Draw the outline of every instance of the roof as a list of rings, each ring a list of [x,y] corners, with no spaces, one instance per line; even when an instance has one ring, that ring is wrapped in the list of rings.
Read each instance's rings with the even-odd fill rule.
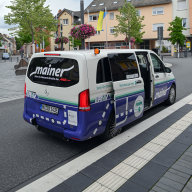
[[[90,4],[86,9],[85,11],[87,14],[88,10],[90,12],[98,12],[105,9],[106,6],[107,10],[117,10],[124,5],[125,0],[93,0]],[[167,4],[172,2],[172,0],[130,0],[131,3],[136,7],[152,6],[157,5]]]
[[[57,18],[61,15],[62,15],[63,12],[66,12],[72,16],[73,13],[74,17],[80,17],[80,11],[74,11],[67,9],[64,8],[62,11],[57,14]]]
[[[34,56],[40,57],[45,55],[43,54],[60,54],[62,56],[70,56],[74,57],[75,54],[75,57],[82,56],[86,56],[86,58],[89,57],[98,57],[100,58],[105,57],[109,54],[118,53],[134,53],[135,51],[142,52],[148,52],[152,50],[140,49],[100,49],[100,53],[97,55],[94,54],[94,49],[90,49],[92,50],[87,50],[65,51],[59,51],[45,52],[37,53],[32,56],[36,57]]]

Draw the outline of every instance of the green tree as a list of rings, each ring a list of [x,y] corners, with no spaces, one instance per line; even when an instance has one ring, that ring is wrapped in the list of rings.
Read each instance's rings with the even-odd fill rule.
[[[39,40],[43,36],[47,37],[51,35],[51,31],[55,31],[56,29],[56,21],[50,11],[49,6],[44,6],[46,0],[15,0],[11,1],[12,5],[6,7],[10,9],[11,11],[12,12],[7,14],[9,15],[5,15],[4,19],[7,24],[19,26],[9,29],[15,31],[16,35],[17,34],[21,32],[25,39],[30,33],[32,42],[34,45],[35,40]],[[19,36],[21,37],[21,33]]]
[[[70,45],[70,46],[74,48],[77,47],[81,46],[81,40],[73,38],[72,36],[69,37]]]
[[[120,34],[121,34],[125,35],[126,43],[129,42],[129,47],[131,47],[131,41],[130,43],[131,38],[135,38],[136,40],[136,42],[142,42],[142,39],[144,32],[141,32],[144,26],[142,23],[143,19],[144,21],[144,16],[139,16],[138,12],[132,4],[126,1],[125,2],[123,6],[124,7],[119,8],[119,11],[120,15],[117,15],[116,18],[119,23],[115,28],[114,30],[115,34],[113,35],[117,36]]]
[[[169,36],[170,36],[169,41],[174,45],[176,44],[178,48],[178,58],[179,56],[179,50],[180,46],[183,46],[186,39],[185,35],[183,35],[183,30],[187,30],[185,29],[187,28],[183,27],[182,22],[182,18],[178,17],[177,17],[171,22],[170,23],[170,27],[169,25],[168,31],[170,31]]]

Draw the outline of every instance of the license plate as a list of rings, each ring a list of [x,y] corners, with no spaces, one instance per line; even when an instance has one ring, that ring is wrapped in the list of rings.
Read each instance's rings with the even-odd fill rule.
[[[56,107],[51,106],[43,104],[42,104],[40,108],[42,111],[54,114],[58,114],[59,109]]]

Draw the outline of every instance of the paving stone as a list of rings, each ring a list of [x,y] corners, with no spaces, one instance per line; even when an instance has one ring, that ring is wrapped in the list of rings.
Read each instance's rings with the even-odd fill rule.
[[[192,169],[192,160],[191,162],[183,160],[184,159],[179,159],[176,163],[179,165],[183,166],[187,168]]]
[[[187,148],[187,146],[183,144],[179,143],[178,143],[175,141],[172,142],[166,147],[158,154],[151,160],[155,162],[156,162],[169,168],[169,167],[173,165],[174,162],[175,164],[175,162],[183,153]]]
[[[148,189],[144,188],[144,187],[130,181],[127,181],[126,183],[119,188],[116,192],[148,192]]]
[[[187,156],[187,157],[192,159],[192,153],[188,151],[187,150],[183,156]]]
[[[85,175],[90,178],[96,180],[103,176],[103,175],[107,173],[107,170],[103,168],[90,165],[91,166],[89,166],[81,171],[82,174]]]
[[[138,184],[139,185],[143,186],[149,190],[162,176],[167,170],[167,167],[161,165],[153,162],[151,161],[138,172],[131,178],[130,177],[130,181],[131,181]]]
[[[184,184],[181,184],[168,178],[164,177],[162,177],[159,181],[159,183],[161,183],[165,185],[170,186],[170,187],[175,189],[175,190],[179,191],[183,188]]]
[[[94,163],[92,165],[96,167],[100,167],[107,170],[108,171],[109,171],[113,168],[120,163],[120,161],[116,159],[113,159],[107,156],[104,157],[100,159]]]
[[[120,163],[121,162],[129,156],[132,154],[128,151],[119,150],[121,149],[119,148],[116,149],[108,154],[108,155],[105,156],[108,158],[118,160],[116,161]]]
[[[152,189],[154,190],[150,191],[151,192],[153,191],[158,192],[168,192],[168,191],[157,186],[154,186]]]
[[[192,138],[191,140],[192,136],[192,132],[189,132],[187,131],[178,136],[176,140],[178,141],[176,142],[182,143],[189,146],[190,145],[192,144]]]
[[[185,161],[188,161],[191,162],[192,161],[192,153],[190,154],[190,152],[185,152],[185,154],[183,155],[182,156],[181,159],[185,160]],[[190,156],[191,155],[191,156]]]
[[[187,174],[191,175],[192,174],[192,170],[182,166],[176,164],[172,166],[172,169],[174,169]]]
[[[184,188],[182,192],[191,192],[192,190],[192,176],[190,180]]]
[[[62,192],[67,191],[68,192],[72,192],[72,190],[70,186],[68,186],[64,183],[61,184],[50,190],[48,191],[51,192]]]
[[[94,181],[95,180],[91,179],[88,177],[80,173],[77,173],[77,174],[70,178],[64,182],[63,181],[64,185],[70,186],[71,190],[71,192],[79,192],[83,190],[93,183]]]
[[[189,178],[185,178],[181,176],[179,176],[175,174],[170,172],[166,172],[164,176],[162,177],[168,178],[169,178],[169,179],[184,185],[187,181],[188,179]]]
[[[187,151],[192,153],[192,147],[190,147]]]
[[[181,166],[185,168],[190,169],[188,170],[192,172],[192,166],[187,164],[187,163],[180,162],[182,161],[180,160],[176,162],[175,165]]]
[[[182,177],[188,180],[188,179],[190,176],[191,175],[181,172],[181,171],[170,168],[168,171],[169,172]]]
[[[158,187],[165,190],[165,191],[170,192],[180,192],[180,190],[175,190],[177,189],[173,188],[172,187],[159,182],[155,185]]]
[[[120,147],[118,148],[123,151],[130,152],[131,154],[133,153],[145,145],[147,142],[145,139],[137,138],[138,137],[134,138],[128,142],[124,144]]]

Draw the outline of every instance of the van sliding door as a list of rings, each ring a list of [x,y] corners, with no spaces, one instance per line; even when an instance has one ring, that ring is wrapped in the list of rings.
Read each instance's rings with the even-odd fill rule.
[[[125,125],[126,124],[142,116],[144,107],[144,86],[143,79],[141,78],[137,63],[136,58],[134,53],[120,53],[116,54],[108,54],[109,61],[111,69],[111,73],[113,85],[114,95],[114,104],[116,120],[116,127]]]

